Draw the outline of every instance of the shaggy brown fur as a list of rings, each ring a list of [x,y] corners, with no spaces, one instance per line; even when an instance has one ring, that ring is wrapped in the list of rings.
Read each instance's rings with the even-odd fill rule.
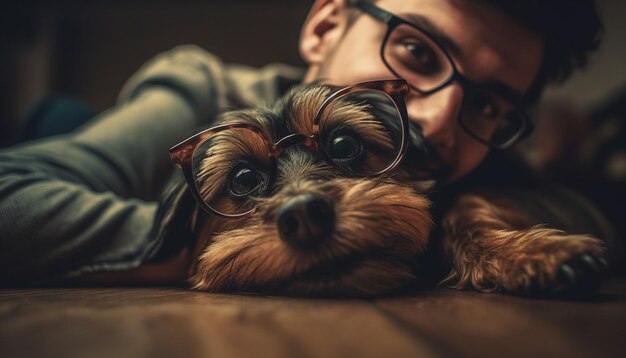
[[[303,143],[281,151],[277,159],[276,174],[268,197],[255,197],[250,199],[256,209],[253,215],[231,220],[210,215],[202,222],[194,257],[199,257],[193,266],[190,280],[194,288],[213,292],[226,291],[329,295],[373,295],[399,288],[416,280],[412,264],[416,256],[425,249],[432,224],[428,211],[430,203],[417,187],[400,183],[388,177],[368,178],[342,176],[339,170],[323,160],[315,143]],[[237,210],[237,203],[224,193],[225,183],[234,164],[243,158],[254,161],[256,166],[269,170],[272,153],[254,133],[246,129],[220,132],[213,136],[200,167],[198,191],[211,206],[225,212]],[[302,248],[282,239],[277,227],[277,213],[286,202],[303,193],[315,193],[329,200],[334,208],[335,224],[331,235],[313,247]],[[245,122],[261,126],[274,143],[290,133],[314,134],[312,118],[330,91],[324,86],[298,92],[288,98],[278,114],[255,110],[229,113],[222,119],[222,123]],[[369,147],[361,165],[369,169],[384,168],[385,154],[393,150],[395,144],[377,128],[378,124],[362,105],[338,101],[321,114],[319,130],[348,127],[359,133]]]
[[[197,223],[196,261],[191,268],[190,281],[194,288],[214,292],[228,291],[328,295],[372,295],[391,291],[419,279],[413,266],[417,255],[426,249],[432,223],[428,213],[429,203],[422,190],[411,183],[397,181],[407,173],[397,172],[395,178],[356,178],[342,176],[338,170],[321,159],[315,143],[304,142],[281,150],[276,160],[275,177],[267,197],[252,197],[250,207],[256,207],[254,214],[236,220],[207,215]],[[469,287],[482,291],[528,292],[530,288],[543,292],[553,289],[559,290],[576,285],[577,273],[582,266],[596,268],[602,265],[603,246],[599,240],[588,236],[569,236],[563,232],[543,227],[504,202],[490,201],[478,194],[462,196],[444,219],[444,245],[451,267],[447,281],[462,289]],[[210,200],[210,206],[235,210],[237,205],[229,196],[222,193],[228,173],[244,154],[253,156],[258,167],[270,167],[271,148],[258,144],[264,142],[248,131],[233,131],[212,139],[214,144],[201,164],[199,193]],[[323,100],[330,94],[328,88],[316,86],[292,92],[274,111],[254,110],[234,112],[225,115],[224,122],[246,122],[258,124],[274,142],[292,133],[311,134],[314,130],[312,119]],[[282,238],[277,228],[277,213],[286,202],[302,193],[315,193],[332,202],[336,223],[331,235],[313,247],[296,247]],[[362,106],[339,101],[328,107],[321,120],[329,128],[336,122],[358,127],[365,133],[377,124]],[[372,150],[366,157],[364,165],[381,167],[379,154],[394,148],[389,138],[375,134],[366,138]]]
[[[305,179],[292,184],[272,197],[259,203],[259,208],[254,216],[233,222],[222,222],[223,226],[212,221],[204,231],[204,235],[214,232],[209,244],[200,256],[197,270],[191,279],[195,288],[211,291],[258,291],[306,294],[375,294],[399,287],[415,280],[410,263],[419,252],[425,249],[431,222],[427,213],[428,201],[410,188],[392,182],[364,180],[335,179],[323,182],[318,182]],[[276,209],[295,193],[318,192],[330,198],[335,204],[337,226],[333,235],[313,250],[298,249],[281,240],[276,225]]]
[[[604,248],[601,240],[585,235],[568,235],[563,231],[547,228],[532,221],[514,208],[503,203],[491,202],[478,195],[465,195],[460,198],[444,220],[444,247],[453,264],[452,270],[446,281],[455,283],[456,288],[465,288],[470,287],[484,292],[499,291],[530,294],[529,289],[541,292],[547,290],[564,290],[575,284],[577,267],[576,260],[580,259],[593,269],[595,265],[604,265],[602,259]],[[559,275],[568,275],[572,277],[562,277],[567,281],[560,280]]]

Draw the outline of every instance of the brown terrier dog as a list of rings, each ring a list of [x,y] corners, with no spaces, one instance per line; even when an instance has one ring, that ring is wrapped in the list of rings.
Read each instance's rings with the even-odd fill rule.
[[[326,86],[316,85],[293,90],[272,110],[246,110],[227,113],[218,126],[199,133],[171,149],[172,160],[182,168],[189,189],[179,186],[170,218],[186,216],[194,238],[190,281],[194,288],[214,292],[266,292],[288,294],[339,295],[374,295],[389,292],[417,281],[416,260],[427,249],[432,225],[424,186],[415,184],[415,169],[408,160],[401,165],[409,147],[420,146],[410,139],[410,130],[403,99],[409,88],[403,80],[365,82],[335,91]],[[537,226],[538,222],[501,200],[473,194],[461,196],[444,220],[444,247],[452,268],[446,281],[484,291],[503,291],[519,293],[568,291],[592,281],[604,265],[602,242],[589,236],[569,236],[562,232]],[[195,198],[193,209],[181,210],[182,202],[191,203],[190,197]]]

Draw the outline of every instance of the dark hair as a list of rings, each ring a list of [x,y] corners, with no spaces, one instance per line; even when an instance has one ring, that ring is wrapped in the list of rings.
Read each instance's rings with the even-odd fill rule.
[[[569,77],[574,70],[587,66],[589,54],[598,48],[604,31],[596,6],[595,0],[483,0],[491,5],[522,25],[538,33],[543,37],[545,42],[543,63],[539,73],[527,95],[527,101],[531,104],[538,100],[543,90],[548,83],[561,83]]]

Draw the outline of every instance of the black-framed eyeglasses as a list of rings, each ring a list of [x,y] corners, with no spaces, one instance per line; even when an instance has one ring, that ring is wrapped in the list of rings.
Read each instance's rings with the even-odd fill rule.
[[[196,200],[205,211],[227,218],[235,218],[254,213],[258,199],[268,195],[275,177],[277,161],[282,152],[287,148],[296,145],[304,145],[318,152],[323,160],[346,176],[357,177],[379,176],[390,172],[397,167],[404,157],[407,150],[409,127],[404,97],[411,90],[404,79],[365,82],[329,91],[328,96],[317,109],[313,118],[299,118],[303,121],[311,120],[310,132],[304,133],[293,133],[275,141],[266,129],[249,121],[236,119],[200,132],[171,148],[170,155],[173,162],[182,168],[188,187]],[[230,115],[237,118],[236,111]]]
[[[533,127],[522,108],[521,101],[508,94],[497,93],[485,86],[473,82],[460,74],[451,56],[436,38],[417,25],[401,18],[365,0],[357,0],[350,3],[364,12],[387,24],[388,29],[382,43],[380,52],[382,60],[391,72],[398,77],[406,80],[411,88],[418,93],[426,95],[436,92],[456,81],[464,87],[464,95],[461,110],[458,120],[461,127],[476,140],[492,148],[503,149],[509,148],[532,133]]]

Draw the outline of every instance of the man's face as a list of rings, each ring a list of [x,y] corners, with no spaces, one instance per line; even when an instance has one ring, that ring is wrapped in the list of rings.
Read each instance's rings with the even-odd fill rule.
[[[446,49],[460,73],[475,83],[504,85],[521,96],[528,90],[540,68],[543,52],[543,43],[540,36],[521,26],[488,5],[478,1],[446,0],[380,0],[376,5],[406,20],[419,21],[422,28],[446,38],[456,50]],[[386,66],[381,58],[380,51],[387,29],[386,23],[366,14],[362,14],[348,27],[341,20],[343,1],[328,1],[325,5],[314,10],[302,33],[301,53],[310,66],[305,81],[321,80],[327,83],[344,85],[371,80],[387,79],[396,77]],[[424,136],[435,151],[430,166],[443,182],[454,181],[468,174],[483,160],[489,148],[473,138],[459,126],[458,119],[464,96],[464,88],[457,81],[436,92],[425,96],[413,91],[406,97],[407,109],[410,119],[422,127]]]

